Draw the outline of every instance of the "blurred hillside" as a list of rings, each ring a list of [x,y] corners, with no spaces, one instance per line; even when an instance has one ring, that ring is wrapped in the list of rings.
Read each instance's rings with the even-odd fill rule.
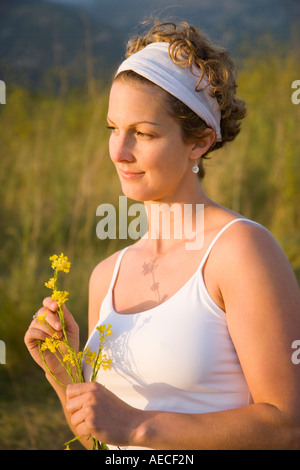
[[[109,78],[117,64],[122,58],[128,37],[139,30],[138,25],[150,16],[173,19],[184,19],[205,30],[213,40],[229,48],[233,54],[240,58],[267,49],[286,49],[299,47],[297,22],[299,17],[300,5],[299,0],[229,0],[225,1],[213,0],[152,0],[145,2],[135,0],[1,0],[0,7],[0,78],[8,84],[16,84],[32,88],[42,88],[48,91],[64,91],[75,86],[91,85],[93,80],[101,83]]]

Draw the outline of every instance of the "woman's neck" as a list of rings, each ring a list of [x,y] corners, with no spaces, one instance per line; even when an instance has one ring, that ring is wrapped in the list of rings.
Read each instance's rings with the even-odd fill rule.
[[[145,206],[147,215],[148,231],[143,238],[147,243],[151,245],[151,251],[158,254],[169,250],[172,246],[184,243],[186,249],[200,249],[203,241],[204,233],[204,210],[213,203],[207,196],[201,186],[201,190],[187,198],[185,198],[185,202],[145,201]]]

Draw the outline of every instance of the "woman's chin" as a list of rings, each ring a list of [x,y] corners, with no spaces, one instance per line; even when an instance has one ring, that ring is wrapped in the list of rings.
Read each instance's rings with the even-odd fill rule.
[[[124,184],[122,184],[122,191],[124,195],[125,196],[129,199],[135,200],[136,201],[143,202],[147,200],[151,200],[149,198],[149,194],[145,194],[147,193],[143,190],[142,189],[140,190],[136,188],[128,187],[130,185]]]

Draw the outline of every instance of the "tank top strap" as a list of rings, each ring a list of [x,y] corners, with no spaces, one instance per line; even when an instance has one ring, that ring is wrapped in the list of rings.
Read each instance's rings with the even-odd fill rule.
[[[199,266],[199,270],[201,271],[212,249],[216,242],[223,233],[232,225],[237,222],[241,221],[248,222],[254,224],[259,225],[258,223],[249,219],[245,218],[238,218],[234,219],[223,227],[218,233],[212,241],[209,246],[204,256],[201,261],[200,265]]]
[[[115,265],[112,277],[109,288],[109,290],[113,289],[119,270],[120,264],[123,257],[123,256],[129,247],[130,245],[126,247],[120,252],[116,262]]]
[[[223,227],[218,233],[212,241],[209,246],[203,258],[202,259],[198,269],[201,270],[207,259],[212,249],[216,242],[219,238],[230,226],[239,221],[249,222],[254,224],[259,225],[258,223],[249,219],[245,218],[238,218],[234,219]],[[115,265],[112,277],[109,288],[109,290],[113,289],[119,270],[120,264],[125,253],[130,246],[130,245],[126,247],[120,252],[116,262]]]

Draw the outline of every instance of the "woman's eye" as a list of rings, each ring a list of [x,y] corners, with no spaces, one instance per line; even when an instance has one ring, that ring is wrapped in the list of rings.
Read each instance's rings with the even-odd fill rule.
[[[136,135],[142,137],[152,137],[152,135],[148,133],[144,133],[139,131],[136,131]]]
[[[135,131],[135,135],[142,138],[149,138],[153,137],[152,134],[148,133],[146,133],[139,131]],[[108,130],[110,130],[112,134],[116,135],[119,132],[117,128],[113,126],[106,126]]]
[[[116,133],[117,129],[115,127],[111,126],[107,126],[107,129],[111,131],[111,133]]]

